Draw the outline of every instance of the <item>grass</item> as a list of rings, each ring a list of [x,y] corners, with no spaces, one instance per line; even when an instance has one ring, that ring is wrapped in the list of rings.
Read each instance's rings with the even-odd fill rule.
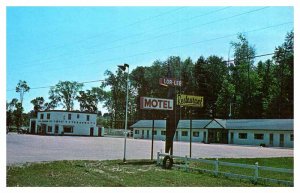
[[[155,162],[147,160],[133,160],[129,161],[125,164],[120,160],[115,160],[111,161],[58,161],[27,164],[16,166],[7,166],[7,187],[15,187],[19,186],[24,187],[127,187],[181,187],[185,186],[192,187],[223,187],[228,186],[241,187],[264,186],[279,186],[276,184],[261,184],[253,185],[250,181],[233,179],[222,177],[216,177],[210,174],[193,172],[182,172],[184,171],[174,169],[170,170],[165,170],[155,164]],[[293,158],[262,158],[257,159],[220,159],[220,161],[233,162],[252,164],[258,161],[260,165],[287,168],[293,168]]]

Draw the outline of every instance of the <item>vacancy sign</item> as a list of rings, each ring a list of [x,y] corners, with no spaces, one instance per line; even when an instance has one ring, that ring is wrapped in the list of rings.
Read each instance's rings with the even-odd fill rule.
[[[177,94],[177,105],[182,106],[200,107],[203,107],[204,97],[202,96],[185,95],[183,95],[185,94]]]
[[[171,99],[152,98],[147,97],[140,97],[140,108],[143,109],[164,110],[173,110],[173,100]]]

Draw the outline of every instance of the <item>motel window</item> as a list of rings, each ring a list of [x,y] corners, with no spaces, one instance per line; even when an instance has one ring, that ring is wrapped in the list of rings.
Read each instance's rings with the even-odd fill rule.
[[[68,114],[68,120],[71,120],[71,114]]]
[[[199,132],[193,132],[193,137],[199,137]]]
[[[239,139],[247,139],[247,133],[239,133]]]
[[[77,115],[77,119],[79,119],[80,115],[78,113]]]
[[[161,131],[161,135],[166,135],[166,131]]]
[[[182,131],[182,136],[188,136],[188,132],[186,131]]]
[[[294,134],[290,134],[290,141],[294,141]]]
[[[90,117],[91,116],[87,115],[87,121],[89,121]]]
[[[153,132],[153,135],[157,135],[157,131],[155,129]]]
[[[50,119],[50,113],[47,113],[47,119]]]
[[[73,126],[65,126],[63,127],[64,133],[73,133]]]
[[[264,134],[254,134],[254,139],[263,140],[264,138]]]
[[[44,119],[44,114],[40,114],[40,119]]]
[[[135,134],[139,134],[139,130],[135,130]]]
[[[48,126],[48,132],[52,132],[52,126]]]

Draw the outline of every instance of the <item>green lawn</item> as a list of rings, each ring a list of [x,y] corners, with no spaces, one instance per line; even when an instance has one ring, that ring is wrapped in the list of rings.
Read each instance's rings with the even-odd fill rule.
[[[264,186],[279,186],[276,184],[260,184],[255,185],[247,180],[242,180],[232,179],[220,176],[215,178],[212,174],[193,172],[185,172],[181,170],[174,169],[170,170],[165,170],[155,164],[155,162],[147,160],[133,160],[123,164],[121,160],[116,160],[112,161],[60,161],[40,163],[26,164],[19,166],[7,166],[7,187],[14,187],[18,186],[27,187],[29,186],[34,187],[90,187],[122,187],[126,186],[133,187],[149,186],[156,187],[180,187],[184,186],[197,187],[223,187],[228,186],[241,187]],[[293,158],[265,158],[261,159],[220,159],[220,161],[233,162],[252,164],[258,161],[260,165],[287,168],[293,168]]]

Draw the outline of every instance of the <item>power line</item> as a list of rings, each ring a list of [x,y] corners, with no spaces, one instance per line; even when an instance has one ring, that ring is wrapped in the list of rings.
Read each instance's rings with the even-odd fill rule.
[[[276,52],[271,52],[273,53],[270,53],[259,55],[254,56],[246,58],[243,59],[252,59],[266,56],[274,55],[275,53]],[[232,62],[236,61],[233,59],[231,60],[225,60],[222,62]]]
[[[270,53],[269,53],[257,55],[250,57],[251,59],[256,58],[267,56],[273,55],[276,53],[274,52]],[[84,84],[88,83],[99,82],[107,81],[105,80],[91,80],[93,81],[90,81],[78,82]],[[42,87],[38,87],[30,88],[31,89],[29,90],[38,89],[50,88],[54,86],[40,86]],[[234,61],[234,59],[232,60],[225,60],[222,62],[230,62]],[[15,91],[15,89],[9,89],[11,90],[6,90],[9,91]]]
[[[182,22],[188,20],[192,20],[201,17],[209,15],[215,13],[231,8],[230,6],[219,9],[215,10],[214,10],[210,12],[202,14],[188,18],[186,18],[183,20],[178,22],[174,22],[170,24],[160,26],[153,29],[156,31],[160,29],[168,27]],[[99,51],[95,51],[91,53],[89,53],[86,55],[97,54],[106,51],[118,48],[125,47],[129,45],[141,43],[142,42],[151,40],[153,38],[141,40],[136,42],[124,44],[123,45],[115,46],[103,49]],[[72,54],[73,53],[68,53],[70,54],[61,54],[54,57],[48,58],[51,60],[46,61],[41,63],[40,60],[35,60],[32,62],[39,62],[35,65],[30,64],[28,65],[22,65],[22,67],[27,67],[34,66],[51,62],[55,61],[55,60],[60,58],[60,57]],[[137,37],[148,33],[149,34],[154,32],[150,32],[144,31],[144,32],[131,35],[116,39],[107,43],[107,44],[110,43],[118,42],[132,37]],[[95,48],[97,45],[93,46],[88,48],[88,49]],[[170,35],[168,34],[164,35],[163,33],[163,36]],[[154,38],[157,39],[157,37]],[[30,63],[28,62],[27,62],[25,63]]]
[[[215,20],[191,27],[186,28],[179,30],[174,31],[158,35],[154,37],[141,40],[133,42],[129,42],[131,43],[121,45],[108,48],[92,53],[88,54],[98,54],[102,52],[114,49],[119,48],[125,47],[129,45],[138,44],[143,42],[152,40],[156,39],[173,34],[197,28],[207,25],[213,24],[219,22],[227,20],[244,15],[252,13],[263,10],[268,8],[270,7],[261,7],[263,8],[256,9],[249,11],[248,11],[231,16]],[[223,10],[226,8],[223,8],[218,11]],[[29,65],[26,67],[31,66],[33,65]],[[217,10],[213,11],[216,12],[216,11]],[[62,56],[64,55],[59,55]],[[25,67],[27,66],[22,66]]]
[[[58,45],[56,45],[40,49],[39,51],[42,52],[46,51],[52,48],[52,49],[56,49],[65,47],[69,46],[83,42],[85,42],[88,40],[94,39],[104,35],[107,34],[109,34],[114,31],[119,29],[123,29],[127,27],[136,25],[136,24],[144,22],[150,20],[158,18],[165,15],[169,14],[173,12],[176,12],[182,9],[184,9],[187,7],[178,7],[178,8],[167,11],[160,14],[159,14],[142,19],[129,24],[121,25],[123,26],[116,27],[113,29],[106,31],[96,35],[88,37],[84,39],[78,40],[70,43]],[[37,59],[36,61],[38,61]]]
[[[84,84],[88,83],[101,82],[106,81],[104,80],[91,80],[93,81],[89,81],[79,82],[79,84]],[[31,90],[42,89],[54,87],[52,86],[41,86],[39,87],[35,87],[29,89]],[[15,91],[17,89],[11,89],[7,90],[7,92],[11,91]]]
[[[175,49],[185,47],[208,42],[226,38],[233,37],[240,33],[240,32],[236,33],[230,34],[227,35],[209,39],[195,42],[188,43],[176,46],[154,50],[146,52],[143,52],[135,54],[122,57],[115,58],[112,58],[100,61],[96,61],[88,63],[89,65],[102,62],[107,62],[116,60],[130,58],[145,55],[163,51]],[[264,30],[289,24],[293,23],[291,20],[290,22],[286,22],[274,25],[264,27],[246,31],[242,32],[243,33],[250,33]],[[68,65],[61,68],[56,68],[48,70],[46,71],[54,71],[60,69],[64,69],[68,67],[73,67],[73,65]]]

